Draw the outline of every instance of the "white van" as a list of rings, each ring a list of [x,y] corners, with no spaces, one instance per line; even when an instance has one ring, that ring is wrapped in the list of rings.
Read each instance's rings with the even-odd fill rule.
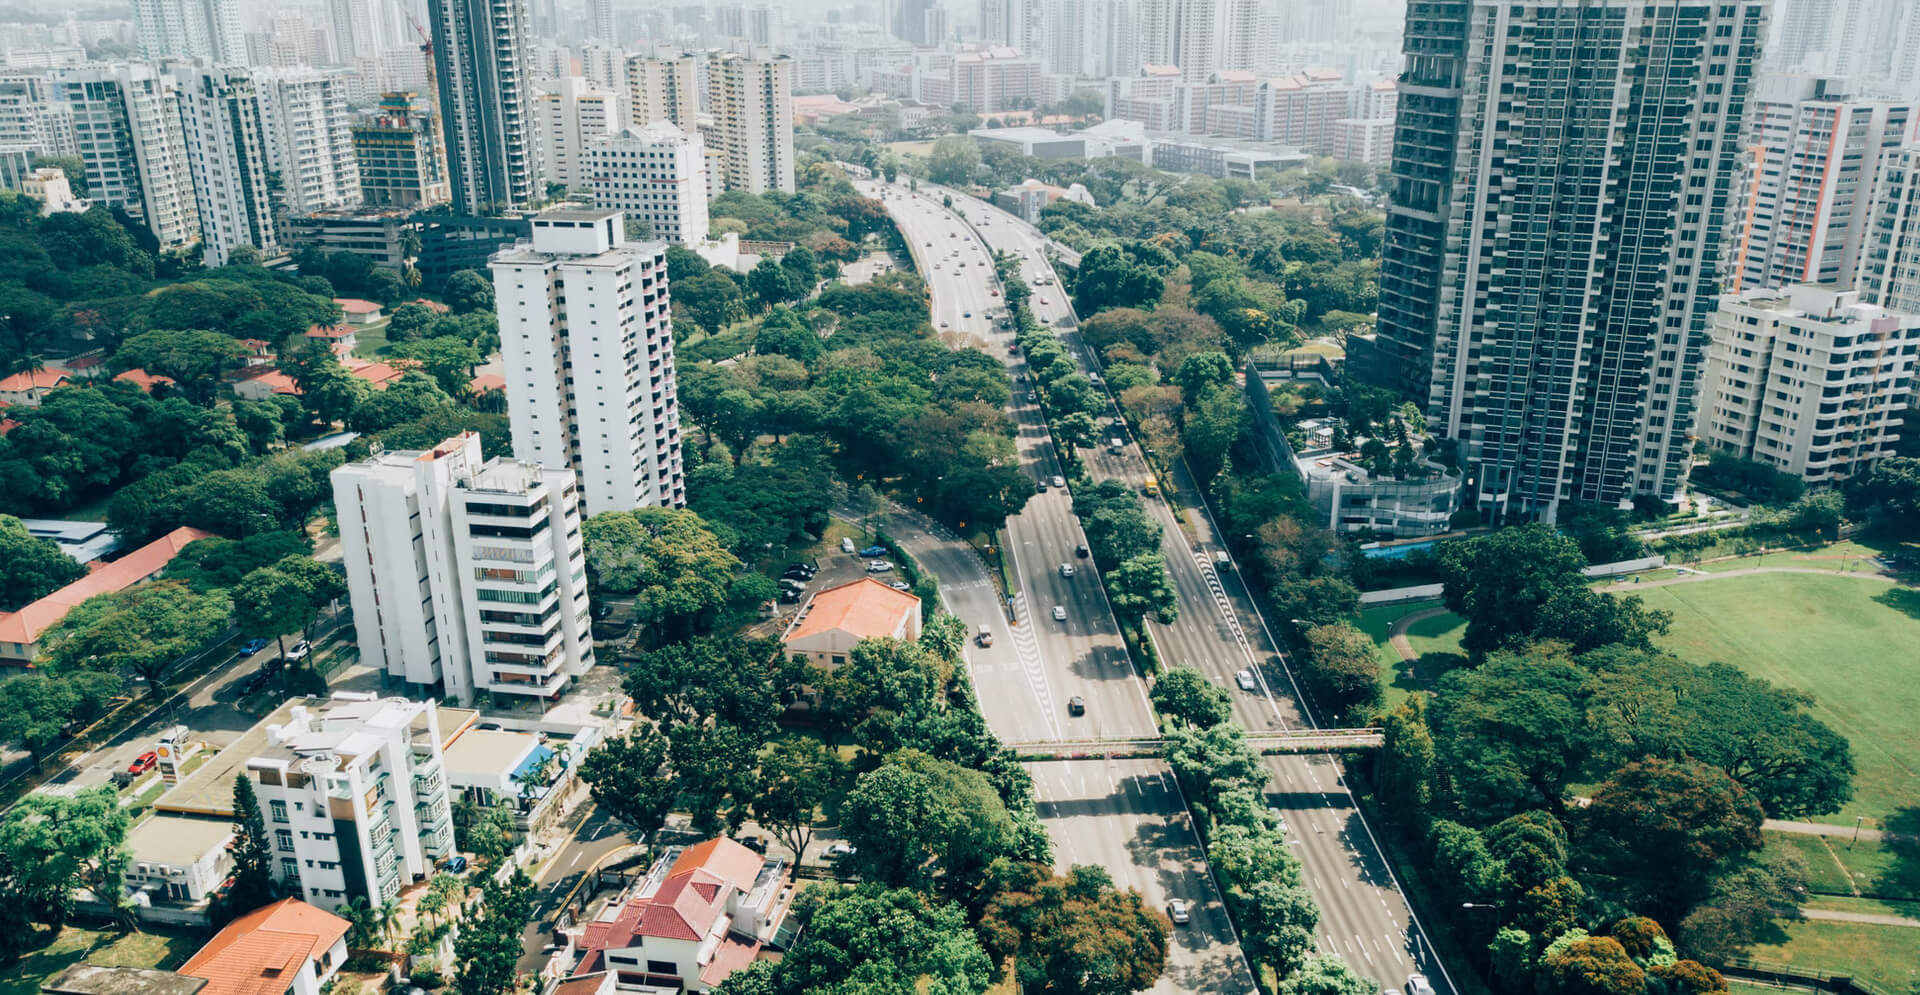
[[[843,537],[838,544],[842,553],[852,554],[856,551],[856,547],[852,539],[848,537]]]

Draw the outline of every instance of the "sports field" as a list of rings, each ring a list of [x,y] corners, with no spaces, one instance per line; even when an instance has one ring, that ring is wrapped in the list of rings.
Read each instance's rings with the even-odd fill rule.
[[[1805,574],[1760,574],[1637,590],[1649,606],[1673,612],[1672,630],[1660,643],[1677,654],[1697,662],[1724,661],[1777,684],[1807,691],[1814,699],[1813,712],[1851,741],[1857,769],[1854,801],[1839,813],[1822,817],[1820,821],[1852,826],[1857,815],[1866,817],[1868,827],[1890,825],[1910,832],[1920,816],[1920,713],[1920,592],[1873,580]]]

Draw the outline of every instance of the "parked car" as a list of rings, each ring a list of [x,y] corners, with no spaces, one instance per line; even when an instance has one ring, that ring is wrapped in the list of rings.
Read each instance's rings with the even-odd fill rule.
[[[856,548],[852,539],[848,537],[843,537],[839,543],[840,550],[844,553],[851,554],[855,552]]]
[[[1053,475],[1050,479],[1051,485],[1056,488],[1064,488],[1066,485],[1063,476],[1059,475]]]
[[[1167,911],[1170,921],[1175,925],[1187,925],[1190,921],[1190,908],[1187,902],[1181,899],[1176,898],[1168,900]]]
[[[1067,705],[1067,709],[1070,715],[1075,716],[1080,716],[1085,714],[1086,708],[1084,700],[1081,696],[1076,695],[1069,698]]]
[[[307,657],[310,653],[312,648],[309,642],[303,639],[297,642],[286,651],[285,660],[297,662]]]
[[[905,591],[911,591],[911,586],[904,581],[896,580],[889,583],[889,586],[896,590]]]
[[[600,603],[593,606],[592,612],[594,619],[607,619],[612,613],[614,608],[610,604]]]
[[[468,864],[468,860],[465,856],[456,854],[449,858],[445,866],[447,871],[456,874],[464,872],[467,868]]]
[[[1435,990],[1426,977],[1421,974],[1411,974],[1407,979],[1405,988],[1407,995],[1435,995]]]
[[[1048,489],[1048,482],[1044,479],[1036,480],[1036,493],[1046,493]]]
[[[866,571],[869,573],[885,573],[894,570],[894,566],[890,561],[875,560],[866,564]]]
[[[157,753],[153,751],[147,751],[139,756],[129,764],[128,772],[137,775],[154,769],[157,765]]]
[[[1059,573],[1064,578],[1072,578],[1075,574],[1075,569],[1073,565],[1069,563],[1061,563],[1059,566]]]
[[[798,603],[802,597],[802,592],[794,590],[786,590],[781,592],[779,599],[782,604],[791,604]]]
[[[757,836],[750,835],[741,837],[739,841],[742,845],[755,852],[764,855],[767,849],[767,844],[765,840]]]
[[[241,657],[249,657],[265,649],[271,643],[268,639],[256,637],[248,640],[240,646],[239,653]]]
[[[864,558],[872,558],[886,555],[888,552],[888,548],[878,545],[872,545],[858,550],[858,555]]]
[[[1243,669],[1237,672],[1235,677],[1237,685],[1244,691],[1251,692],[1257,690],[1257,682],[1251,670]]]
[[[848,842],[840,841],[826,847],[823,854],[826,859],[836,860],[857,854],[857,848]]]
[[[1052,616],[1055,621],[1065,621],[1067,617],[1066,609],[1062,606],[1057,605],[1052,608]]]

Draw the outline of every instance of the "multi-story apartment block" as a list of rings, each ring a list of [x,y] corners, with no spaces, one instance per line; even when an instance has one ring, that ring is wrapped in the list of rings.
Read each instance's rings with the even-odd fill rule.
[[[44,71],[0,73],[0,149],[22,149],[33,155],[77,155],[71,111],[55,99],[55,85]]]
[[[1675,500],[1689,465],[1696,385],[1739,176],[1749,91],[1766,28],[1767,4],[1754,0],[1712,5],[1633,0],[1550,0],[1520,4],[1473,0],[1409,8],[1381,286],[1378,334],[1361,367],[1366,375],[1426,404],[1431,430],[1456,445],[1472,506],[1491,519],[1530,514],[1551,520],[1564,500],[1619,504],[1640,496]]]
[[[545,82],[539,86],[534,106],[536,127],[540,140],[541,181],[572,191],[584,191],[589,186],[588,157],[592,145],[621,129],[629,117],[623,104],[625,97],[615,91],[591,87],[582,77],[567,77]]]
[[[790,58],[759,51],[750,53],[715,53],[708,62],[708,111],[712,116],[716,140],[712,146],[725,154],[724,190],[758,194],[773,190],[791,193],[795,190]]]
[[[1174,66],[1151,64],[1141,67],[1138,74],[1112,78],[1106,81],[1104,117],[1109,120],[1124,120],[1138,122],[1151,132],[1176,131],[1176,95],[1180,87],[1180,73]]]
[[[1904,144],[1914,129],[1911,104],[1848,97],[1845,81],[1815,77],[1764,75],[1755,88],[1743,203],[1744,214],[1729,258],[1728,289],[1775,288],[1801,283],[1846,285],[1853,279],[1867,224],[1868,206],[1882,156]]]
[[[362,199],[361,183],[352,138],[353,119],[347,99],[344,73],[285,70],[258,73],[255,80],[267,143],[269,170],[278,175],[281,200],[289,210],[298,213],[335,209],[359,204]]]
[[[57,79],[60,99],[71,109],[77,151],[85,165],[89,197],[94,201],[122,208],[149,228],[163,249],[177,248],[200,240],[199,214],[189,169],[178,98],[170,79],[150,65],[137,63],[64,70]]]
[[[259,85],[247,69],[202,69],[187,75],[182,83],[181,116],[189,166],[200,219],[205,260],[209,266],[224,266],[235,249],[249,246],[268,258],[280,254],[274,197],[270,182],[270,140],[265,126]]]
[[[205,60],[220,65],[245,64],[247,56],[238,0],[135,0],[132,6],[135,32],[143,55],[150,60],[174,57]]]
[[[1866,230],[1854,281],[1863,301],[1903,313],[1920,314],[1920,145],[1887,153],[1882,160],[1866,220]]]
[[[514,2],[495,3],[489,0],[431,0],[432,45],[453,205],[467,214],[484,214],[527,204],[537,196],[537,138],[531,108],[533,96],[525,4]]]
[[[402,887],[431,874],[436,859],[454,852],[451,809],[443,771],[443,745],[436,702],[339,693],[323,704],[293,706],[289,722],[268,726],[265,750],[246,760],[245,775],[253,781],[273,850],[275,878],[289,893],[324,909],[337,910],[360,898],[375,908],[397,896]]]
[[[352,129],[352,140],[364,203],[370,207],[397,207],[424,208],[447,202],[449,196],[439,121],[430,104],[411,93],[385,93],[376,112]]]
[[[1920,354],[1920,317],[1858,302],[1858,294],[1827,286],[1797,285],[1782,289],[1758,289],[1720,296],[1701,386],[1699,435],[1716,448],[1801,477],[1810,484],[1832,484],[1871,469],[1878,461],[1893,454],[1903,412],[1913,391],[1916,354]]]
[[[640,128],[628,128],[593,145],[588,171],[596,207],[622,210],[628,217],[646,221],[655,237],[684,245],[695,244],[707,238],[709,224],[706,169],[703,143],[698,133],[688,135],[664,119]]]
[[[698,127],[699,95],[697,60],[692,54],[660,52],[633,56],[626,62],[630,120],[633,124],[643,126],[659,120],[668,120],[684,132],[691,133]]]
[[[331,475],[361,659],[395,677],[467,702],[482,694],[552,700],[593,664],[578,489],[565,463],[542,465],[499,457],[484,461],[478,434],[466,433],[427,451],[390,451],[335,469]]]
[[[494,255],[492,265],[515,454],[576,475],[589,514],[659,505],[678,506],[685,500],[664,242],[628,243],[621,210],[547,210],[533,219],[531,240]]]
[[[356,59],[377,59],[381,53],[407,45],[415,39],[405,20],[410,7],[394,0],[327,0],[327,13],[333,38],[335,58],[342,64],[351,65]]]
[[[603,44],[590,43],[583,46],[580,53],[581,75],[594,87],[610,90],[625,95],[629,90],[627,64],[632,55],[624,49]]]

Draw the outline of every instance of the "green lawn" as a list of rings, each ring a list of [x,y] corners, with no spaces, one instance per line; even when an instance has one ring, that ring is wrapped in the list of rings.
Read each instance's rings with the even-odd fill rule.
[[[1786,943],[1751,947],[1745,956],[1757,965],[1790,968],[1833,975],[1846,975],[1860,978],[1889,993],[1905,993],[1920,977],[1920,928],[1901,927],[1811,920],[1785,925]]]
[[[1920,681],[1915,681],[1915,648],[1920,646],[1920,593],[1868,580],[1774,573],[1637,591],[1651,607],[1673,612],[1673,631],[1660,641],[1667,649],[1696,662],[1724,661],[1777,684],[1806,691],[1814,698],[1813,713],[1851,740],[1857,771],[1854,802],[1822,821],[1851,826],[1859,815],[1871,826],[1920,821],[1914,802],[1920,795],[1920,732],[1911,720],[1920,709]]]
[[[174,969],[186,961],[205,941],[198,936],[148,932],[120,933],[68,926],[50,943],[25,955],[18,961],[0,970],[0,995],[36,995],[41,982],[72,964],[82,961],[104,966]]]
[[[1389,642],[1389,632],[1392,624],[1408,615],[1438,607],[1439,603],[1431,601],[1366,609],[1361,612],[1359,628],[1374,640],[1378,658],[1389,675],[1385,692],[1385,707],[1395,707],[1412,692],[1429,688],[1432,681],[1447,670],[1464,662],[1459,643],[1466,625],[1458,616],[1447,613],[1414,622],[1407,632],[1408,641],[1418,656],[1417,664],[1410,665],[1402,659]]]
[[[1920,847],[1884,845],[1871,839],[1852,842],[1846,838],[1831,838],[1768,832],[1766,836],[1768,847],[1796,849],[1808,865],[1810,890],[1816,894],[1838,896],[1860,896],[1904,903],[1920,902]]]

